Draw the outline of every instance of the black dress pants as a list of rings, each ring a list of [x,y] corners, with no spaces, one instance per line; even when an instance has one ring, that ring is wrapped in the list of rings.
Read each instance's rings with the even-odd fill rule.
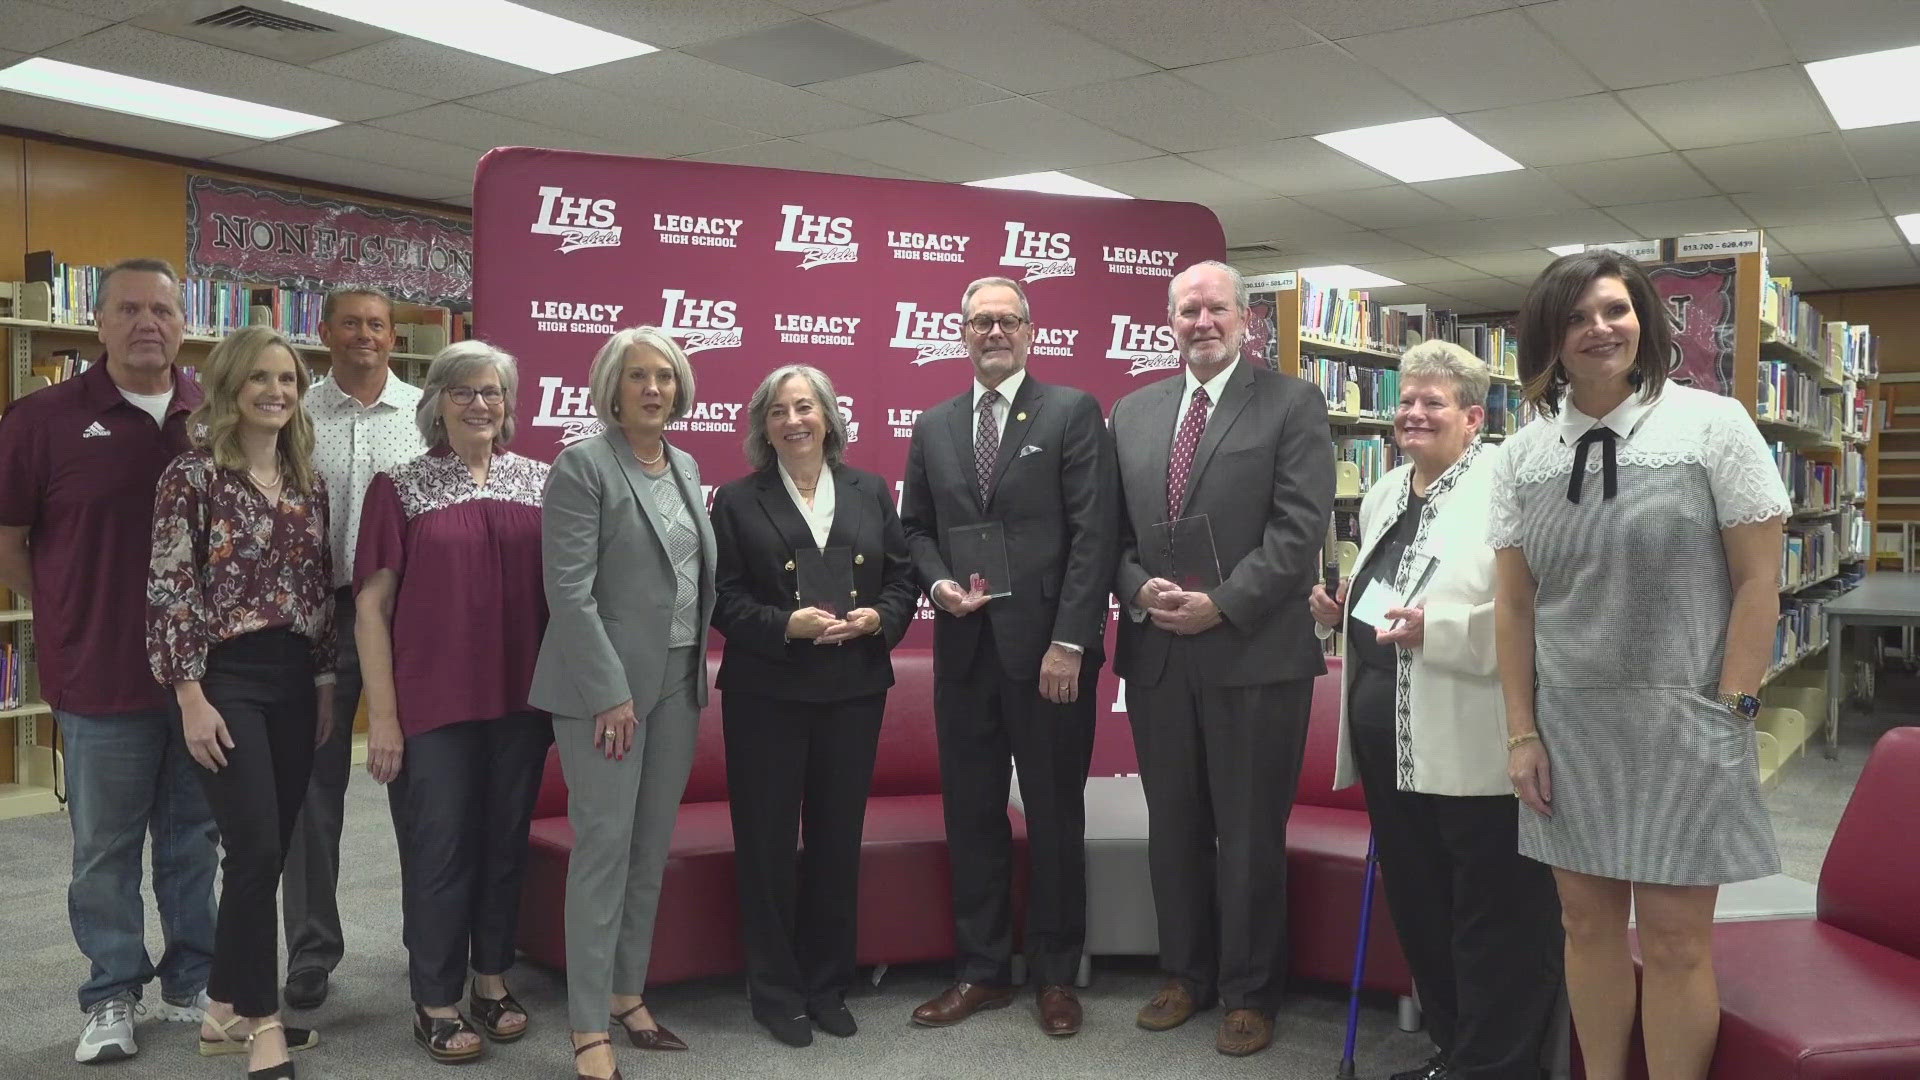
[[[530,821],[552,735],[551,725],[541,713],[521,712],[494,719],[454,723],[406,738],[401,775],[390,784],[389,798],[402,851],[403,940],[409,952],[409,982],[413,1000],[424,1007],[455,1006],[465,993],[467,969],[490,975],[503,973],[512,965]]]
[[[1430,1037],[1458,1075],[1473,1080],[1538,1080],[1543,1043],[1557,1002],[1563,969],[1560,911],[1550,869],[1517,853],[1517,804],[1512,796],[1442,796],[1397,789],[1392,674],[1359,666],[1349,701],[1350,744],[1365,792],[1392,919],[1413,974]],[[1360,685],[1363,679],[1385,683],[1385,694]]]
[[[1092,752],[1099,659],[1083,656],[1076,701],[1059,705],[1040,696],[1038,668],[1028,677],[1010,680],[1001,664],[989,623],[983,623],[972,666],[964,678],[936,678],[934,702],[953,891],[958,980],[997,987],[1011,984],[1012,927],[1011,914],[1012,854],[1008,804],[1011,766],[1018,769],[1028,840],[1030,872],[1024,946],[1031,981],[1037,986],[1070,985],[1076,976],[1086,931],[1085,784]]]
[[[214,956],[206,990],[213,1000],[230,1003],[238,1015],[255,1018],[271,1016],[280,1010],[277,977],[279,951],[276,898],[287,845],[306,793],[313,760],[318,711],[310,640],[288,629],[270,629],[242,635],[214,646],[209,652],[202,690],[223,719],[234,745],[223,749],[227,764],[216,772],[199,769],[205,794],[220,832],[223,853]]]
[[[727,773],[750,1004],[755,1016],[781,1020],[801,1015],[809,1005],[828,1006],[842,1000],[856,973],[859,867],[865,812],[887,693],[883,692],[837,702],[797,702],[729,689],[721,694]]]

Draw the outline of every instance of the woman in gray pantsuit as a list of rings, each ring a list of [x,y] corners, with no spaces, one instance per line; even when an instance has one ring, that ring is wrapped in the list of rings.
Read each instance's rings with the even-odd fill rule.
[[[608,1029],[610,1019],[641,1049],[682,1050],[687,1046],[653,1019],[643,998],[662,874],[697,739],[699,709],[706,703],[705,633],[714,605],[715,545],[694,460],[664,441],[664,427],[687,411],[695,398],[692,370],[677,343],[655,327],[639,327],[615,333],[595,357],[589,377],[590,394],[606,429],[563,450],[553,464],[545,494],[543,522],[544,583],[551,616],[533,677],[530,703],[553,714],[554,740],[570,792],[569,819],[576,838],[568,873],[565,909],[570,1024],[579,1077],[619,1077]]]

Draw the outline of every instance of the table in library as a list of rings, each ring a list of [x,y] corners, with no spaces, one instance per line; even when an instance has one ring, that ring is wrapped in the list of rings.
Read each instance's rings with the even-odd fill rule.
[[[1846,625],[1893,626],[1920,626],[1920,573],[1881,572],[1866,575],[1858,586],[1846,593],[1826,602],[1824,612],[1828,629],[1826,755],[1827,759],[1836,759],[1842,691],[1841,635]]]

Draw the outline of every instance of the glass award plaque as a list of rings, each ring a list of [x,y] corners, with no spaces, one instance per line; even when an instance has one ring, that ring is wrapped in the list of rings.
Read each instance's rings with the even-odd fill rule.
[[[799,606],[817,608],[839,618],[857,606],[851,549],[847,547],[828,547],[823,550],[804,546],[793,553],[796,587],[796,600]]]
[[[955,573],[955,581],[963,591],[993,597],[1010,596],[1013,592],[1003,524],[991,521],[952,527],[947,532],[950,569]]]
[[[1208,516],[1203,514],[1151,525],[1146,539],[1149,550],[1162,571],[1160,575],[1172,581],[1182,590],[1203,592],[1218,587],[1223,580]]]

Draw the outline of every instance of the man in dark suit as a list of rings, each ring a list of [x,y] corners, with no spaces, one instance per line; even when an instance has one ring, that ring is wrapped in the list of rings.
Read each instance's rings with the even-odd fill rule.
[[[1034,331],[1024,289],[1005,277],[971,282],[963,297],[964,337],[976,376],[971,390],[923,412],[915,426],[904,489],[902,519],[917,579],[935,606],[935,708],[954,894],[957,955],[956,983],[912,1014],[921,1026],[946,1026],[1011,1002],[1011,840],[1008,816],[1009,758],[1017,765],[1027,826],[1031,874],[1024,942],[1044,1033],[1069,1037],[1081,1027],[1081,1007],[1071,988],[1085,935],[1084,792],[1094,733],[1094,704],[1116,548],[1113,530],[1117,484],[1113,446],[1096,399],[1081,390],[1040,384],[1024,371]],[[981,590],[960,585],[948,536],[955,526],[998,522],[1010,557],[1010,595],[996,582]]]
[[[1307,603],[1334,494],[1333,460],[1324,396],[1307,382],[1238,360],[1247,325],[1247,294],[1237,270],[1206,261],[1176,275],[1169,287],[1170,322],[1185,370],[1124,397],[1112,412],[1122,486],[1121,551],[1114,592],[1123,606],[1115,670],[1127,682],[1127,700],[1149,811],[1149,857],[1165,983],[1136,1018],[1147,1030],[1171,1030],[1219,998],[1228,1009],[1215,1043],[1220,1052],[1241,1057],[1267,1047],[1286,978],[1285,830],[1304,754],[1313,678],[1326,670]],[[1176,562],[1164,522],[1202,517],[1209,525],[1218,571],[1188,554]]]

